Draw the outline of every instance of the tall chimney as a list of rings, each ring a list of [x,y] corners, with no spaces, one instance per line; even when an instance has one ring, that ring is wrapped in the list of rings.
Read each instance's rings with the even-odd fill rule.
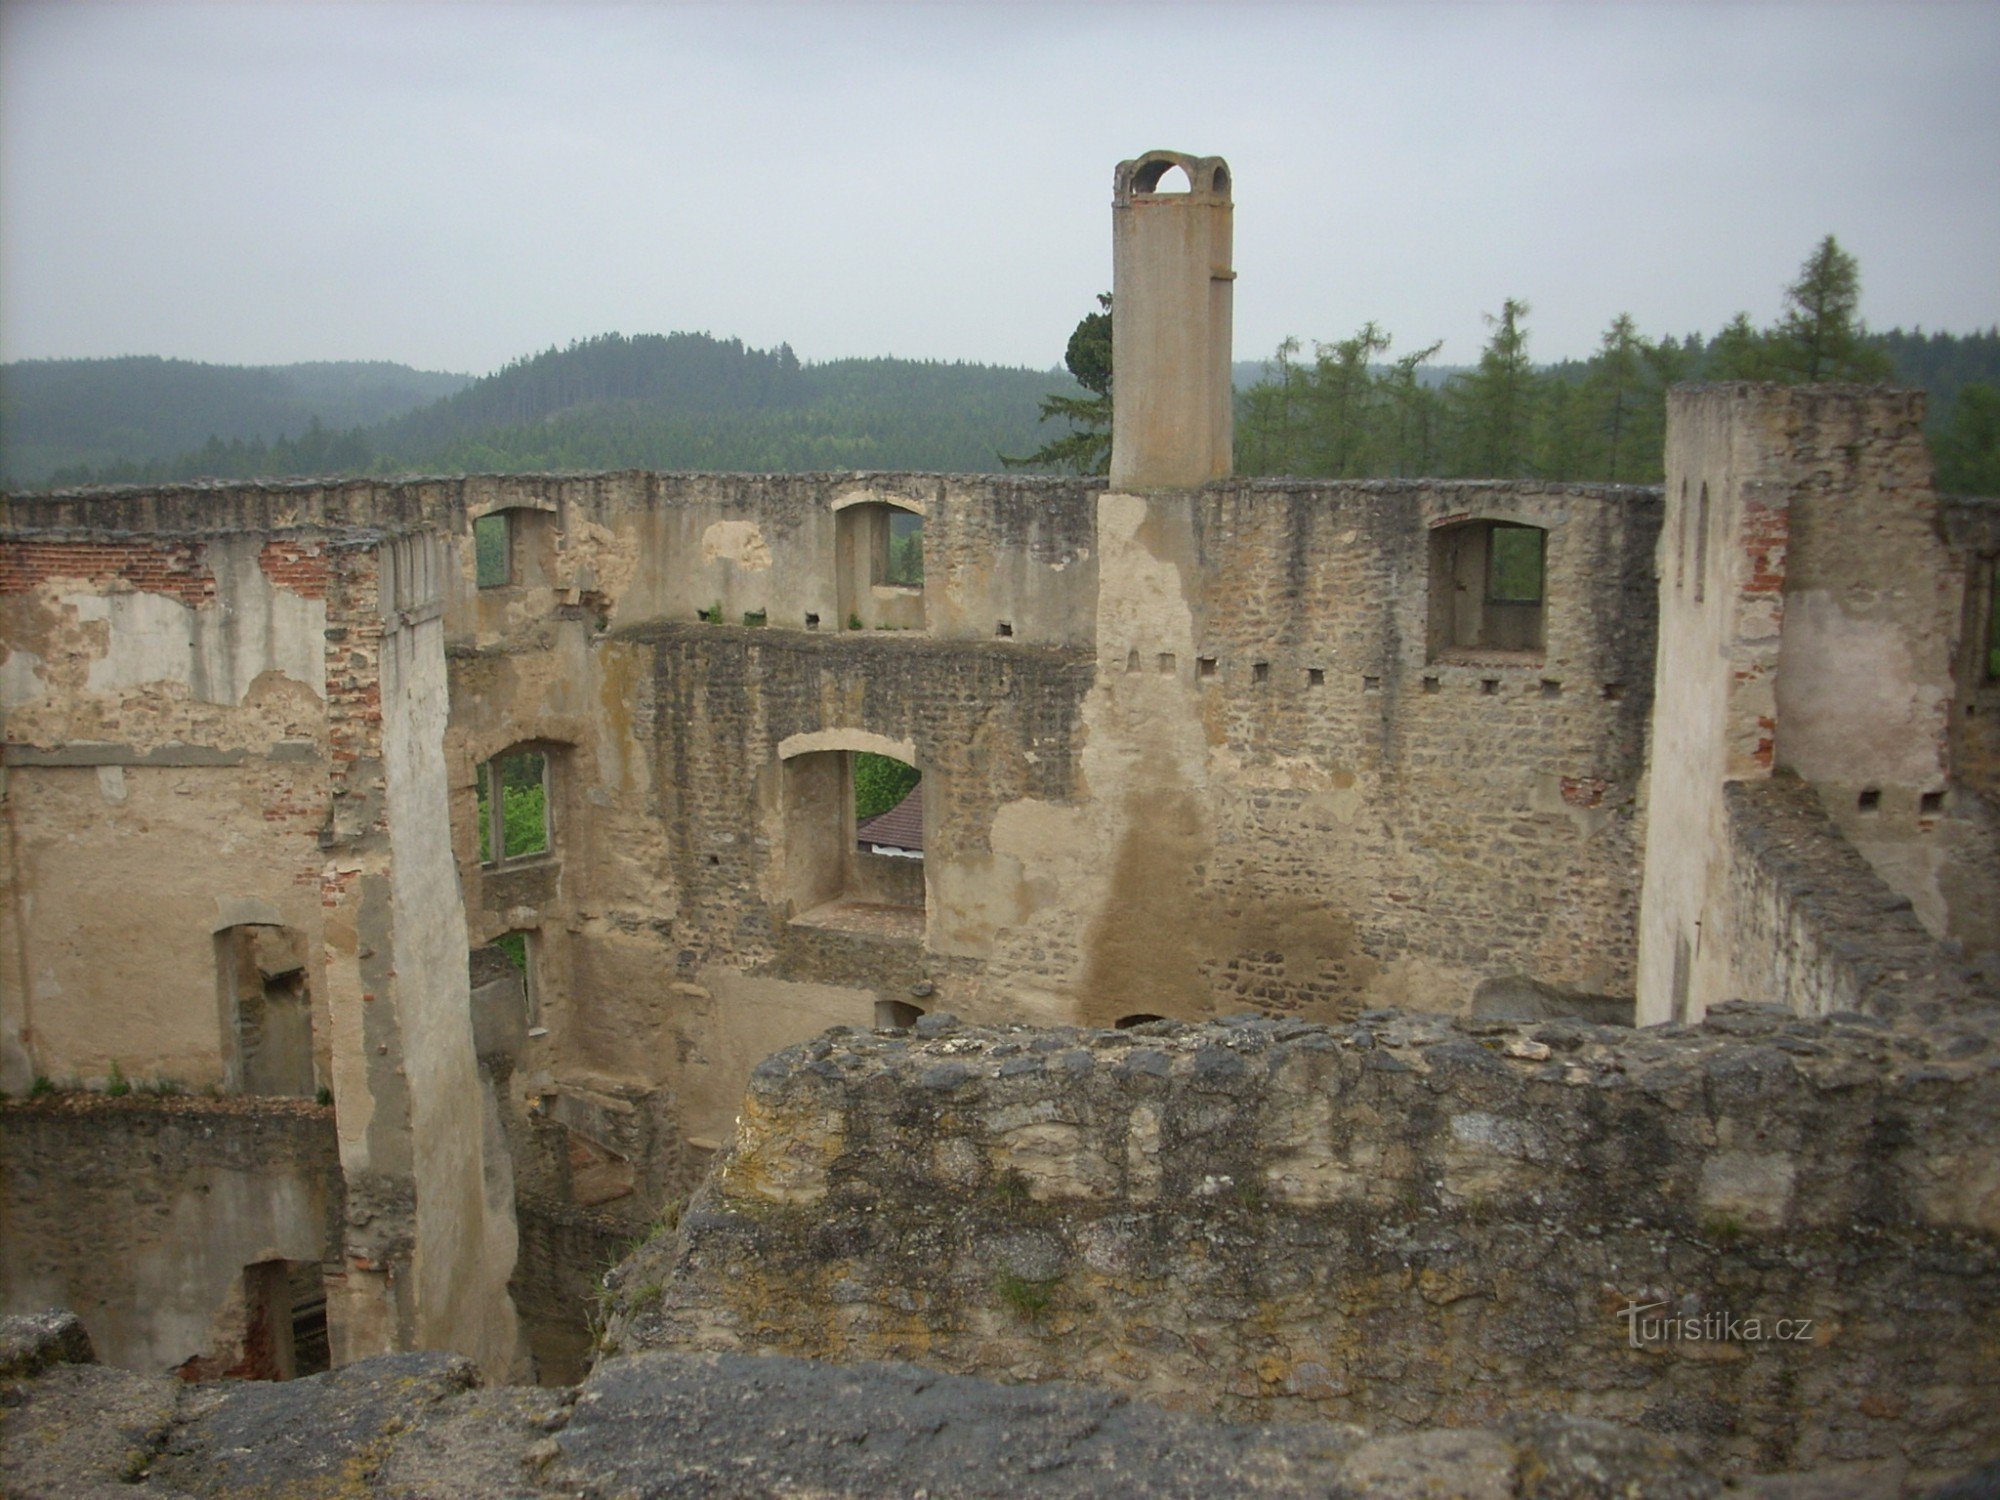
[[[1113,434],[1110,482],[1113,491],[1139,491],[1193,487],[1232,473],[1232,210],[1230,172],[1222,158],[1153,151],[1118,165],[1114,179]],[[1163,180],[1177,168],[1187,176],[1184,191],[1161,191]],[[1168,185],[1182,188],[1177,174]]]

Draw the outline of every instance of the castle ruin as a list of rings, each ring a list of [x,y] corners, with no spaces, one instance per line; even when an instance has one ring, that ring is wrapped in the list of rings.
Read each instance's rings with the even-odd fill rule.
[[[1,1312],[70,1305],[116,1364],[275,1375],[389,1350],[455,1349],[497,1376],[576,1379],[590,1353],[580,1310],[604,1264],[728,1154],[775,1203],[817,1202],[843,1138],[770,1126],[769,1097],[831,1086],[826,1055],[747,1094],[761,1059],[827,1031],[962,1017],[986,1060],[1016,1026],[1128,1029],[1125,1041],[1251,1012],[1297,1037],[1392,1010],[1375,1032],[1487,1020],[1495,1067],[1550,1061],[1534,1024],[1638,1023],[1629,1046],[1682,1036],[1717,1068],[1767,1053],[1770,1028],[1701,1029],[1730,1000],[1936,1042],[1896,1064],[1842,1041],[1799,1077],[1853,1070],[1906,1131],[1882,1152],[1926,1178],[1889,1196],[1965,1262],[1925,1295],[1993,1304],[2000,1179],[1967,1123],[1994,1119],[1994,952],[2000,948],[2000,689],[1990,652],[2000,504],[1936,496],[1915,392],[1722,384],[1672,392],[1665,486],[1230,478],[1231,178],[1222,160],[1151,152],[1116,171],[1116,428],[1110,480],[908,474],[475,476],[180,486],[6,497],[0,547],[0,1008]],[[1789,1105],[1790,1138],[1755,1143],[1756,1103],[1716,1104],[1721,1135],[1659,1137],[1676,1213],[1734,1235],[1828,1233],[1861,1209],[1826,1199],[1868,1132]],[[1406,1123],[1495,1158],[1447,1207],[1557,1188],[1576,1154],[1536,1164],[1518,1128],[1452,1138],[1401,1079],[1339,1130],[1382,1149],[1341,1158],[1248,1144],[1228,1158],[1282,1200],[1416,1212],[1389,1149]],[[1084,1198],[1197,1190],[1133,1142],[1150,1103],[1143,1078],[1054,1153],[1129,1163]],[[920,849],[856,840],[855,757],[869,753],[921,772]],[[1223,1386],[1249,1404],[1343,1399],[1297,1368]],[[929,1117],[908,1152],[999,1150],[965,1120]],[[1154,1394],[1201,1383],[1202,1361],[1175,1354],[1128,1377]],[[1959,1387],[1993,1374],[1994,1352],[1935,1330]],[[1891,1235],[1858,1281],[1887,1296],[1915,1251]],[[1483,1119],[1558,1108],[1503,1077]],[[926,1102],[922,1078],[885,1062],[880,1077]],[[1008,1156],[1035,1202],[1037,1150]],[[1146,1068],[1197,1065],[1164,1039]],[[96,1089],[24,1101],[40,1079]],[[1592,1057],[1629,1045],[1590,1025]]]

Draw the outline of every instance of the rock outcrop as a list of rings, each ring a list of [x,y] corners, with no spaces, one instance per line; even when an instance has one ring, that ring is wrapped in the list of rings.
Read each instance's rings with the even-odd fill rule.
[[[1237,1426],[1171,1412],[1101,1389],[1007,1386],[891,1365],[836,1367],[783,1358],[654,1354],[608,1360],[575,1390],[482,1387],[470,1362],[448,1354],[387,1355],[295,1382],[193,1385],[75,1362],[77,1321],[58,1314],[37,1329],[0,1325],[12,1372],[0,1386],[0,1493],[37,1500],[93,1500],[152,1495],[221,1500],[315,1500],[372,1495],[407,1500],[594,1500],[628,1496],[1087,1497],[1339,1496],[1351,1500],[1643,1497],[1688,1500],[1725,1494],[1725,1486],[1666,1439],[1601,1422],[1563,1417],[1519,1417],[1486,1429],[1373,1437],[1348,1425]],[[1726,1492],[1777,1499],[1807,1494],[1865,1500],[1928,1493],[1894,1471],[1863,1475],[1749,1481]],[[1974,1474],[1953,1495],[1985,1494]]]

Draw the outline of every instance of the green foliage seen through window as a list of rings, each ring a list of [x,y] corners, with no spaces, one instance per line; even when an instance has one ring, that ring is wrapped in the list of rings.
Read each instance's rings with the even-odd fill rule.
[[[1499,525],[1491,531],[1488,564],[1488,601],[1495,603],[1537,603],[1543,596],[1543,531],[1534,527]]]
[[[867,752],[855,752],[853,759],[853,778],[857,819],[865,819],[890,810],[903,800],[920,780],[920,774],[914,767],[890,757]]]
[[[482,766],[478,786],[479,857],[482,863],[494,863],[494,788],[499,788],[501,816],[499,860],[514,859],[545,852],[549,846],[545,758],[540,752],[525,751],[502,756]]]

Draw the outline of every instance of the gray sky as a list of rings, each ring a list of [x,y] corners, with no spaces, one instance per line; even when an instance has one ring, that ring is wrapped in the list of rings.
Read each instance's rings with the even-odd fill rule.
[[[1629,310],[1647,333],[1713,331],[1739,309],[1766,323],[1817,237],[1832,231],[1861,261],[1868,322],[1967,331],[2000,321],[2000,4],[943,5],[233,4],[7,0],[0,4],[0,358],[159,354],[238,364],[370,357],[483,374],[517,355],[594,333],[703,330],[820,359],[876,354],[1050,365],[1110,274],[1109,199],[1114,163],[1156,146],[1228,157],[1236,189],[1237,357],[1264,357],[1287,333],[1332,341],[1373,317],[1407,347],[1444,338],[1443,362],[1472,360],[1503,297],[1525,297],[1536,358],[1586,354],[1613,315]]]

